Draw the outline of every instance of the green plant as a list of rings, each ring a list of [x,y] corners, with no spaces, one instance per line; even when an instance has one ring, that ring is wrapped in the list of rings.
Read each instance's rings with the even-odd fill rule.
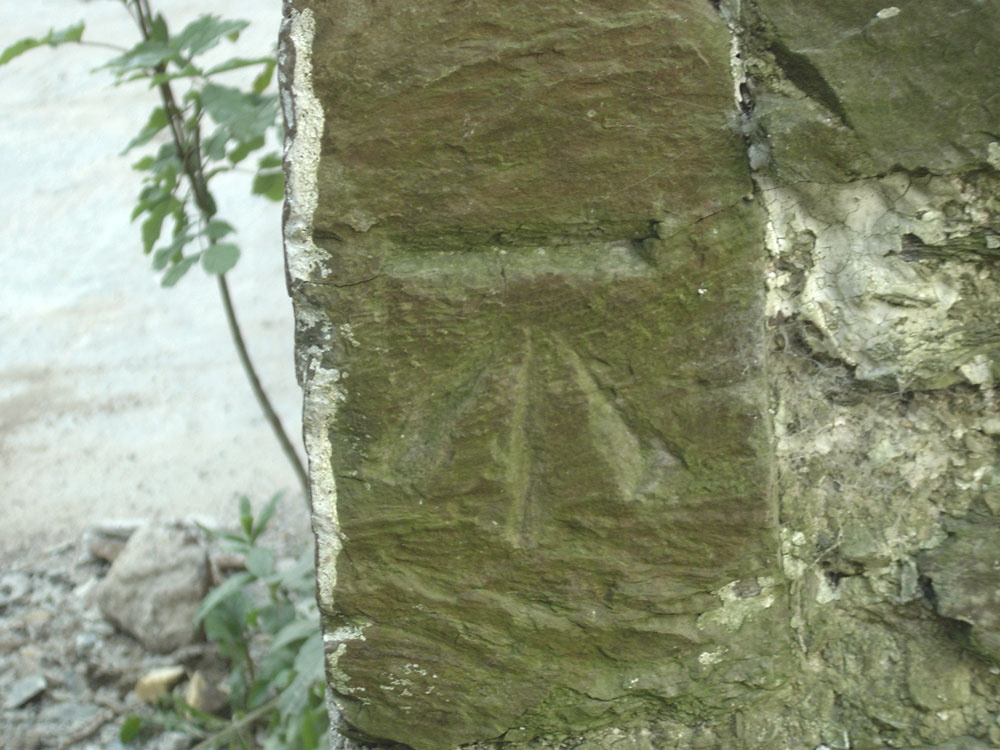
[[[248,22],[203,15],[172,35],[162,13],[154,13],[149,0],[120,0],[137,24],[140,40],[131,49],[83,39],[85,27],[82,22],[40,37],[19,40],[0,52],[0,66],[34,48],[72,43],[117,49],[120,53],[101,67],[113,73],[118,84],[142,81],[158,91],[160,101],[139,133],[126,145],[123,154],[150,143],[165,133],[168,137],[156,151],[140,158],[133,166],[145,175],[131,220],[140,219],[142,251],[152,257],[152,268],[160,274],[163,287],[173,286],[196,264],[215,277],[232,339],[254,395],[308,499],[307,474],[255,372],[236,315],[225,274],[239,261],[240,248],[233,240],[234,226],[219,216],[210,181],[222,173],[237,171],[250,155],[265,148],[271,134],[280,137],[277,96],[267,92],[274,76],[275,57],[232,58],[209,66],[201,57],[224,39],[235,41]],[[284,186],[280,155],[272,151],[258,157],[250,192],[277,201],[282,199]],[[247,91],[224,83],[224,74],[247,68],[259,70]],[[182,85],[186,88],[179,96],[174,87]],[[163,241],[165,225],[170,229]]]
[[[122,727],[121,740],[129,743],[147,729],[175,729],[201,739],[197,750],[219,747],[248,748],[262,747],[266,750],[313,750],[326,742],[328,718],[324,702],[324,660],[318,613],[314,596],[315,577],[311,553],[307,551],[290,567],[277,566],[274,553],[258,542],[276,508],[278,496],[273,497],[255,519],[248,498],[240,499],[240,532],[222,533],[204,530],[231,551],[244,555],[246,570],[233,574],[204,598],[195,620],[203,625],[207,639],[215,644],[231,666],[227,684],[232,716],[228,720],[194,710],[175,694],[165,701],[153,718],[128,717]],[[262,742],[257,741],[257,729],[262,728]]]

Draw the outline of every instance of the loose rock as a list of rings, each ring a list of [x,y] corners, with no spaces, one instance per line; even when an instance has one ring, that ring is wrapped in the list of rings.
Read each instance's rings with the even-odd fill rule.
[[[135,685],[134,691],[139,700],[148,703],[154,703],[183,678],[185,671],[182,666],[169,666],[155,669],[143,675]]]
[[[9,687],[4,705],[5,709],[19,708],[38,696],[47,689],[47,682],[44,676],[40,674],[33,674],[19,680]]]
[[[209,583],[208,555],[198,532],[188,527],[150,525],[135,532],[96,591],[96,601],[104,617],[141,641],[146,648],[157,653],[166,653],[193,642],[198,635],[193,620],[201,600],[207,591]]]

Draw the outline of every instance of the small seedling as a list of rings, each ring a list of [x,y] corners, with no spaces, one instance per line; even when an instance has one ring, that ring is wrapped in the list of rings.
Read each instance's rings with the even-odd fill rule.
[[[327,744],[328,718],[324,702],[324,659],[318,612],[314,596],[315,576],[311,551],[307,551],[291,566],[279,566],[272,551],[258,543],[280,499],[275,495],[255,518],[248,498],[240,498],[240,532],[205,531],[229,550],[245,557],[245,570],[235,573],[206,595],[196,615],[196,622],[203,625],[206,638],[215,645],[231,667],[226,684],[232,717],[226,719],[197,711],[175,695],[164,701],[152,718],[128,717],[121,727],[120,739],[127,744],[149,731],[177,730],[199,739],[198,750],[227,747],[272,750],[313,750]]]

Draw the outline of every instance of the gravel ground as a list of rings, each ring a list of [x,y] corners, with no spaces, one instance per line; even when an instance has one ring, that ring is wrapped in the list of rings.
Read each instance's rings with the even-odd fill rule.
[[[114,54],[105,49],[72,45],[34,50],[0,69],[0,195],[0,363],[0,511],[0,565],[30,565],[45,551],[74,540],[95,520],[118,518],[164,519],[197,513],[223,519],[235,518],[235,499],[244,492],[260,502],[278,490],[296,491],[296,482],[253,401],[229,339],[214,280],[197,269],[172,290],[162,290],[139,248],[138,226],[128,222],[140,178],[129,166],[138,156],[120,157],[121,149],[146,120],[155,98],[141,83],[112,88],[108,74],[91,72]],[[293,323],[284,285],[279,206],[248,195],[247,183],[237,179],[222,186],[221,215],[238,227],[244,255],[229,281],[255,362],[293,440],[300,434],[300,396],[292,365]],[[137,36],[119,0],[35,0],[0,4],[0,46],[85,19],[87,38],[131,45]],[[175,30],[204,11],[253,22],[240,41],[242,54],[259,54],[271,48],[280,20],[280,0],[214,0],[210,5],[192,0],[155,1]],[[285,503],[286,513],[299,514],[299,500]]]
[[[166,655],[149,654],[137,639],[122,633],[102,618],[95,596],[96,589],[108,570],[108,563],[89,552],[92,533],[48,551],[29,562],[14,563],[0,573],[0,746],[7,750],[126,750],[117,737],[124,717],[131,715],[151,716],[152,707],[142,702],[135,689],[138,681],[157,668],[172,667],[184,669],[178,690],[198,671],[214,686],[221,684],[228,672],[212,646],[197,642]],[[185,750],[197,741],[189,735],[171,732],[145,737],[128,746],[134,750]],[[304,550],[301,536],[275,530],[264,535],[263,543],[290,562]],[[214,560],[221,560],[218,545],[209,545]],[[169,621],[170,612],[159,615]]]

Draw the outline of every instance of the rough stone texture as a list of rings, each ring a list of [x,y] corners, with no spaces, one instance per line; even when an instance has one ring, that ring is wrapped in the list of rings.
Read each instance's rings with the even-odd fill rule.
[[[937,610],[942,615],[971,625],[970,644],[988,658],[1000,665],[1000,522],[996,519],[975,518],[971,523],[954,523],[951,527],[953,533],[938,547],[922,554],[920,570],[932,586]]]
[[[151,652],[166,653],[193,642],[197,635],[194,618],[201,601],[207,591],[210,579],[207,552],[198,531],[190,527],[150,524],[134,532],[95,591],[95,599],[105,618],[136,638]]]
[[[345,730],[429,749],[498,739],[526,748],[642,749],[1000,747],[993,541],[1000,508],[996,383],[1000,372],[1000,5],[974,0],[886,6],[866,0],[580,3],[314,3],[288,2],[281,64],[291,139],[285,233],[310,458],[329,678]]]
[[[773,746],[874,748],[1000,746],[997,666],[986,659],[996,627],[985,595],[996,552],[988,540],[1000,511],[996,395],[1000,341],[996,320],[1000,302],[997,125],[1000,121],[1000,5],[988,2],[932,2],[894,6],[858,0],[834,3],[761,0],[723,5],[737,44],[733,70],[743,81],[743,127],[767,229],[769,366],[784,569],[801,665],[786,685],[804,697],[794,710],[772,717]]]
[[[777,587],[760,348],[759,229],[740,141],[725,118],[731,95],[728,33],[719,16],[703,2],[633,2],[611,9],[528,2],[377,7],[343,1],[317,8],[312,85],[325,114],[313,232],[316,254],[290,257],[296,302],[304,324],[299,340],[306,391],[322,388],[316,369],[337,367],[341,404],[319,427],[330,432],[332,469],[336,483],[336,532],[344,547],[327,561],[337,572],[323,596],[334,693],[345,720],[367,734],[428,748],[500,737],[510,741],[633,720],[659,708],[696,716],[701,702],[720,707],[747,694],[746,683],[768,684],[782,637],[732,640],[738,628],[769,633],[783,598]]]
[[[754,37],[748,46],[750,64],[760,63],[754,79],[757,113],[781,175],[790,181],[840,179],[904,170],[949,173],[984,167],[1000,121],[1000,53],[996,40],[1000,23],[1000,4],[986,0],[933,0],[895,5],[878,0],[758,0],[744,3],[752,18]]]

